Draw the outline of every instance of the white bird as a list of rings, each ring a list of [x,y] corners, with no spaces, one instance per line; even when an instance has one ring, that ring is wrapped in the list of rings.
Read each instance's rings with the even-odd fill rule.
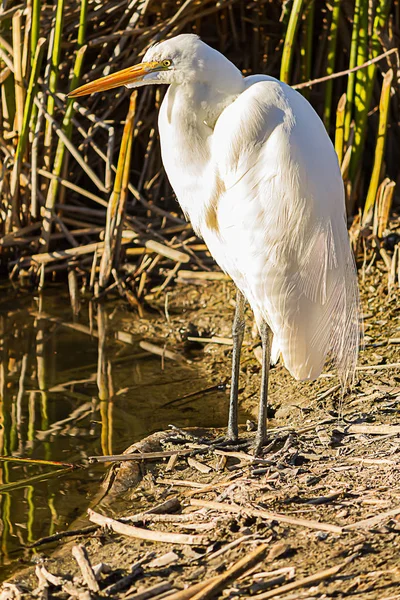
[[[350,380],[356,366],[360,337],[359,300],[356,271],[347,231],[343,184],[335,150],[319,117],[307,100],[289,86],[268,75],[244,76],[227,58],[192,34],[183,34],[154,45],[146,52],[142,63],[80,87],[70,95],[75,97],[120,86],[135,87],[156,84],[170,85],[158,113],[163,164],[182,209],[196,231],[204,240],[217,263],[233,280],[238,290],[233,332],[234,342],[228,432],[228,440],[238,440],[238,387],[240,352],[244,330],[244,297],[250,303],[262,338],[263,360],[261,392],[256,447],[258,452],[266,439],[266,415],[269,365],[275,363],[281,355],[287,369],[297,380],[314,380],[320,375],[326,361],[331,360],[336,365],[343,385]]]

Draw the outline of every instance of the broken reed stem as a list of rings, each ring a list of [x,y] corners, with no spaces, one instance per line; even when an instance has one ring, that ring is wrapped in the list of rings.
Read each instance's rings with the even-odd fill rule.
[[[294,45],[303,5],[303,0],[294,0],[291,10],[289,21],[284,43],[280,74],[280,78],[284,83],[289,83],[290,78],[290,74],[294,53]]]
[[[388,226],[393,199],[396,183],[387,179],[382,183],[385,183],[381,194],[377,193],[378,199],[375,212],[377,223],[376,232],[375,232],[379,239],[383,237],[384,233]]]
[[[364,226],[372,217],[373,208],[377,197],[377,192],[382,169],[387,130],[388,118],[390,99],[391,85],[393,77],[393,71],[391,68],[384,77],[381,93],[379,108],[379,120],[377,140],[375,151],[374,164],[369,187],[364,209],[362,221]]]
[[[137,94],[135,90],[131,95],[129,108],[122,137],[114,186],[108,205],[104,245],[104,250],[100,265],[99,284],[101,288],[105,288],[108,283],[115,259],[115,252],[117,245],[117,236],[119,236],[118,246],[120,245],[122,224],[123,220],[121,215],[123,215],[127,196],[127,189],[129,181],[133,127],[133,123],[135,114]],[[120,213],[120,219],[118,227],[119,234],[116,230],[118,213]]]

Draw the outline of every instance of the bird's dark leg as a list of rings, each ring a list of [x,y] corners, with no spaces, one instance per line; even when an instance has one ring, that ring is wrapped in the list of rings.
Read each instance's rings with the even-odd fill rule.
[[[231,441],[238,441],[238,396],[241,349],[244,335],[245,322],[244,311],[245,300],[243,295],[237,288],[236,301],[236,306],[232,330],[233,345],[232,362],[232,372],[230,396],[229,412],[227,438]]]
[[[272,339],[273,335],[271,330],[267,323],[263,322],[260,333],[261,333],[262,345],[262,368],[261,389],[258,420],[258,425],[255,443],[255,455],[259,454],[263,445],[265,444],[267,436],[267,411],[268,389],[268,384],[270,364]]]

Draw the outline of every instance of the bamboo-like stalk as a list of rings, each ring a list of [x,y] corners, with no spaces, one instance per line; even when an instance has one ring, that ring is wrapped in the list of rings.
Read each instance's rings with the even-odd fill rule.
[[[22,38],[21,34],[22,24],[22,10],[17,10],[12,19],[13,54],[14,75],[15,95],[16,108],[14,129],[20,134],[22,129],[24,106],[24,86],[22,72]]]
[[[302,82],[308,81],[311,79],[312,51],[314,25],[315,1],[311,0],[306,7],[303,21],[302,36],[302,42],[300,50],[300,56],[301,60],[300,69]],[[301,92],[304,97],[309,98],[310,92],[310,88],[304,88]]]
[[[357,71],[355,93],[355,118],[354,147],[351,158],[350,167],[350,177],[352,181],[355,181],[363,151],[366,134],[368,113],[371,102],[372,94],[376,71],[376,64],[372,64],[368,68]],[[371,59],[379,54],[381,47],[381,43],[379,38],[380,32],[385,26],[388,12],[390,5],[390,0],[379,0],[374,20],[371,41]],[[367,48],[368,10],[367,3],[361,3],[359,50],[357,60],[357,64],[363,64],[367,58]]]
[[[46,209],[46,215],[43,221],[43,225],[41,237],[41,252],[48,252],[52,225],[53,213],[59,187],[65,153],[65,146],[64,139],[59,138],[57,145],[54,162],[53,171],[54,178],[52,178],[47,192],[45,207]],[[84,55],[86,50],[86,46],[82,46],[78,51],[75,62],[70,88],[71,91],[77,87],[80,79]],[[67,106],[62,125],[63,134],[70,140],[72,131],[72,120],[74,113],[73,107],[74,101],[71,97],[67,102]]]
[[[10,191],[11,191],[12,204],[9,227],[9,231],[13,221],[18,222],[17,207],[18,188],[23,156],[25,151],[28,138],[29,124],[34,98],[36,92],[37,82],[43,57],[44,44],[46,43],[46,38],[40,38],[38,42],[29,81],[23,115],[23,120],[15,154],[14,165],[11,177]]]
[[[367,113],[366,102],[366,90],[368,73],[367,69],[361,69],[356,72],[355,85],[354,110],[354,118],[355,122],[354,135],[352,154],[350,162],[350,177],[351,181],[355,181],[355,167],[360,150],[361,144],[361,140]],[[367,3],[362,1],[360,4],[360,9],[357,52],[357,65],[363,64],[367,59],[368,48],[367,44],[368,40],[368,7]]]
[[[128,141],[127,154],[127,160],[125,161],[122,185],[120,202],[119,202],[115,228],[115,251],[113,264],[115,268],[119,268],[119,262],[122,238],[124,218],[126,209],[126,204],[128,196],[131,156],[132,151],[133,135],[131,135]],[[136,95],[132,100],[136,101]],[[134,106],[133,113],[135,108]]]
[[[99,400],[103,401],[108,399],[107,370],[106,341],[108,325],[108,315],[105,307],[99,302],[97,312],[98,344],[97,384],[99,393]],[[105,413],[102,412],[102,449],[107,448],[107,441],[108,435],[104,435],[104,446],[103,443],[103,434],[107,429],[106,425],[107,421],[107,411],[103,402],[100,407],[101,409],[105,410]]]
[[[36,51],[36,49],[40,34],[40,22],[41,4],[41,0],[33,0],[32,5],[31,25],[30,46],[30,55],[31,69],[33,66],[34,58]],[[32,108],[31,122],[31,126],[32,138],[34,134],[38,110],[35,104]]]
[[[379,109],[379,120],[377,140],[375,150],[374,164],[367,196],[363,213],[362,221],[364,225],[370,221],[376,198],[383,163],[384,155],[390,99],[391,84],[393,77],[393,71],[391,68],[384,77],[381,93]]]
[[[338,158],[339,165],[341,165],[343,161],[344,135],[344,122],[345,118],[346,98],[346,94],[343,94],[340,98],[337,108],[336,115],[335,141],[335,148]]]
[[[54,38],[50,65],[49,86],[50,95],[48,95],[46,111],[51,117],[54,114],[55,102],[53,95],[56,93],[61,52],[61,47],[64,12],[64,4],[65,0],[57,0],[55,21],[54,26]],[[46,121],[44,144],[47,155],[50,153],[50,149],[52,136],[52,128],[50,122]],[[46,156],[47,160],[50,157]]]
[[[326,75],[330,75],[334,72],[336,55],[338,26],[340,11],[340,0],[333,0],[332,16],[329,35],[328,36],[328,43],[327,58]],[[324,123],[327,129],[329,129],[331,114],[332,95],[333,85],[333,80],[329,79],[326,83],[325,90],[325,100],[323,116]]]
[[[289,83],[290,75],[294,52],[294,46],[297,30],[298,28],[304,0],[294,0],[290,15],[289,22],[285,38],[280,73],[280,78],[284,83]]]
[[[41,0],[33,0],[32,11],[31,37],[30,39],[31,45],[31,66],[33,67],[35,52],[36,54],[36,47],[39,39],[40,29],[40,18],[41,4]]]
[[[347,98],[344,131],[344,139],[346,144],[348,143],[350,132],[350,127],[351,123],[355,88],[355,81],[356,73],[353,72],[348,75],[346,98]],[[361,0],[355,0],[354,10],[353,25],[351,41],[350,54],[349,69],[353,69],[357,63],[357,52],[359,28],[360,8],[360,4]]]
[[[114,186],[109,202],[107,214],[104,249],[100,265],[99,282],[100,287],[106,288],[115,259],[115,251],[117,244],[117,239],[121,239],[121,234],[115,235],[116,231],[118,213],[123,212],[126,199],[129,180],[129,176],[133,127],[136,105],[136,92],[133,92],[130,99],[130,103],[127,117],[125,123],[120,149]],[[118,227],[122,228],[122,218]]]

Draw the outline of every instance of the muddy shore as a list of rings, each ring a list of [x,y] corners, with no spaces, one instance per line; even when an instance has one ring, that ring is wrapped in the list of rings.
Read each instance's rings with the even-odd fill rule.
[[[270,442],[257,461],[245,448],[228,451],[208,448],[205,442],[222,432],[196,429],[160,431],[135,445],[128,452],[161,453],[159,457],[118,463],[111,468],[99,494],[91,504],[91,523],[84,514],[69,528],[76,534],[40,544],[25,554],[32,566],[21,565],[21,571],[1,588],[0,598],[89,598],[101,597],[147,599],[232,597],[279,598],[347,598],[387,600],[400,597],[399,539],[400,527],[400,381],[399,360],[400,314],[398,289],[388,294],[386,280],[379,265],[361,279],[366,346],[361,353],[356,385],[342,400],[336,376],[328,370],[316,383],[296,383],[280,363],[272,369],[270,388]],[[230,347],[229,342],[234,293],[230,282],[195,282],[189,285],[178,284],[160,302],[153,302],[150,317],[132,321],[128,333],[139,334],[151,342],[176,353],[175,361],[165,357],[165,368],[172,370],[179,360],[195,366],[199,375],[199,390],[194,396],[177,398],[178,406],[190,412],[191,402],[201,403],[206,394],[229,394]],[[257,413],[260,366],[257,357],[259,344],[249,310],[241,370],[240,393],[243,425],[241,438],[251,437],[252,420]],[[98,515],[119,519],[100,527]],[[118,534],[122,522],[129,529]],[[145,539],[151,531],[156,542]]]

